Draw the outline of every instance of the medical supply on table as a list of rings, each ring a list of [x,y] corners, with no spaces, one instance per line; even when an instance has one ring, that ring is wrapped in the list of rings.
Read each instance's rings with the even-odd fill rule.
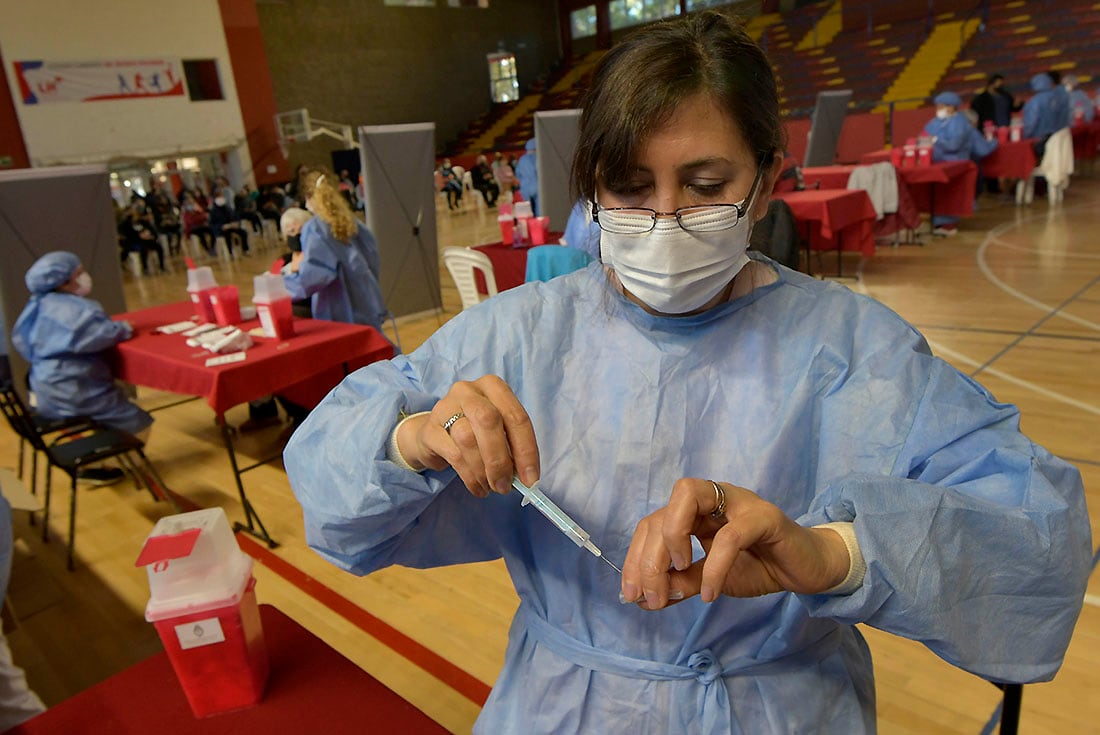
[[[216,323],[223,326],[239,324],[242,320],[238,288],[234,285],[227,285],[214,288],[209,295],[215,316]]]
[[[533,486],[529,487],[523,484],[518,477],[513,477],[512,486],[524,496],[521,506],[532,504],[563,533],[573,541],[576,545],[585,549],[608,564],[617,572],[621,574],[622,570],[604,556],[602,552],[590,539],[590,535],[548,498],[538,487],[537,481]]]
[[[253,342],[251,336],[239,329],[235,328],[232,331],[228,332],[220,339],[204,344],[203,347],[208,350],[215,353],[225,353],[243,351],[252,346]]]
[[[209,266],[198,267],[189,268],[187,272],[188,278],[187,290],[194,307],[196,315],[201,322],[216,323],[216,316],[210,296],[218,285]]]
[[[230,326],[219,328],[212,325],[203,325],[211,328],[200,331],[192,330],[183,334],[189,338],[186,341],[187,346],[194,347],[203,347],[219,340],[224,336],[237,328]]]
[[[155,626],[196,718],[255,705],[262,699],[269,672],[269,664],[255,592],[252,558],[240,551],[222,508],[212,508],[160,518],[145,543],[135,565],[146,567],[151,592],[144,617]]]
[[[267,273],[254,277],[254,295],[253,302],[264,330],[265,336],[285,339],[293,336],[293,309],[290,296],[281,275]]]

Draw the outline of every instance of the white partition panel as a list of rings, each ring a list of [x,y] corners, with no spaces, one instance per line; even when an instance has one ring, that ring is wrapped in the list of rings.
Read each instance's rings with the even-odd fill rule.
[[[534,120],[535,136],[537,140],[537,161],[540,215],[550,216],[550,229],[563,232],[574,203],[570,190],[570,171],[579,131],[580,109],[535,112]]]
[[[367,224],[379,243],[382,271],[381,285],[387,306],[394,315],[402,316],[441,308],[435,211],[434,166],[434,122],[402,125],[361,126],[359,132]]]
[[[99,301],[108,313],[119,313],[126,310],[122,287],[119,250],[107,172],[104,166],[61,166],[0,171],[0,311],[5,319],[4,332],[9,341],[5,347],[9,353],[17,386],[22,387],[26,365],[10,344],[11,329],[30,297],[24,281],[25,273],[37,258],[50,251],[67,250],[77,254],[94,281],[93,298]]]

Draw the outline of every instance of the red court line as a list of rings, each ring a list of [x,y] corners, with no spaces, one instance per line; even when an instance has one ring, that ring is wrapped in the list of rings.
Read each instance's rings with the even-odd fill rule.
[[[289,563],[246,535],[237,533],[238,543],[244,551],[284,579],[405,658],[479,706],[483,706],[489,695],[491,688],[484,683],[383,621],[367,612],[351,601]]]

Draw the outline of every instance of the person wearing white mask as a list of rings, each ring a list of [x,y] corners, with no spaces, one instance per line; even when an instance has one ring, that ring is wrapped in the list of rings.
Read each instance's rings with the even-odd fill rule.
[[[504,558],[520,599],[501,672],[473,732],[783,733],[876,731],[874,683],[869,652],[855,624],[861,622],[917,640],[956,666],[999,682],[1049,680],[1060,665],[1081,604],[1092,558],[1080,473],[1019,433],[1018,412],[933,355],[922,336],[889,309],[836,284],[812,279],[746,249],[754,223],[764,216],[785,145],[773,68],[743,26],[712,10],[647,25],[612,48],[598,63],[584,103],[573,166],[574,193],[586,201],[601,229],[602,262],[563,277],[513,288],[456,315],[413,353],[370,365],[348,376],[299,427],[283,454],[291,484],[303,508],[307,542],[325,558],[358,575],[393,564],[421,567]],[[608,565],[579,548],[510,490],[514,477],[540,489],[586,532]]]
[[[963,160],[973,160],[977,162],[994,151],[998,144],[997,139],[988,140],[978,131],[966,116],[957,112],[961,106],[961,98],[956,93],[947,91],[939,94],[934,98],[937,115],[924,126],[924,133],[934,139],[932,158],[933,162]],[[951,236],[957,234],[958,216],[936,215],[933,218],[934,234],[942,236]]]
[[[92,277],[84,269],[78,256],[68,251],[54,251],[39,257],[26,273],[25,282],[32,296],[12,329],[12,344],[30,365],[30,387],[36,396],[36,412],[47,418],[89,417],[106,426],[134,434],[143,440],[147,439],[153,420],[151,415],[129,400],[115,382],[105,354],[108,349],[132,336],[132,327],[128,322],[112,320],[99,303],[89,297],[93,287]],[[84,479],[96,482],[115,481],[123,476],[121,470],[93,468],[85,471]]]

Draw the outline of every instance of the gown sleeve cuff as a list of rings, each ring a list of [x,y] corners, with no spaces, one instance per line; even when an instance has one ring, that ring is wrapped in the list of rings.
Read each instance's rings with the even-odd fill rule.
[[[850,564],[847,576],[837,585],[820,593],[827,595],[849,595],[861,586],[866,573],[866,564],[859,545],[852,522],[831,522],[813,527],[834,530],[842,539],[849,553],[850,559]]]
[[[400,451],[397,440],[398,432],[402,425],[409,420],[416,417],[428,414],[431,412],[419,412],[405,417],[398,423],[392,432],[387,443],[386,450],[387,459],[402,469],[419,473],[425,470],[417,470],[409,464]]]

